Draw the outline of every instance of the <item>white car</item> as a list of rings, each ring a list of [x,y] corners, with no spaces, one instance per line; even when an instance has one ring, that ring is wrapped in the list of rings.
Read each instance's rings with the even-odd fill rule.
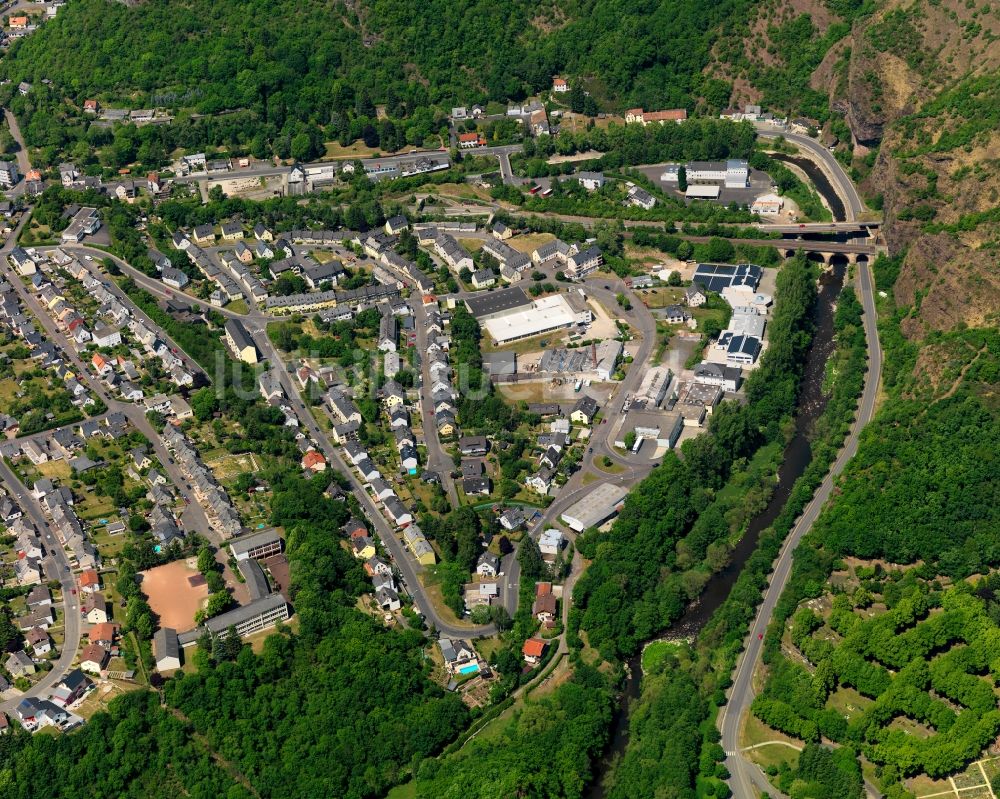
[[[85,255],[84,258],[88,261],[93,261],[93,257],[89,255]]]

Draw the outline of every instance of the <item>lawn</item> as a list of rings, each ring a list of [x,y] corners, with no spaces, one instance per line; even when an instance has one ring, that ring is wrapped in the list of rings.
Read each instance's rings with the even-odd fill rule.
[[[684,296],[684,289],[673,287],[659,287],[646,290],[640,290],[636,295],[651,309],[660,308],[675,304],[683,304]]]
[[[236,299],[228,304],[227,309],[232,312],[240,314],[245,314],[249,313],[249,308],[247,302],[243,299]]]
[[[598,458],[593,461],[594,467],[605,473],[612,475],[616,475],[625,471],[625,467],[613,461],[611,461],[610,465],[604,465],[603,458]]]
[[[508,244],[514,249],[522,253],[530,255],[538,247],[555,239],[554,234],[543,232],[520,235],[508,240]]]
[[[655,641],[646,646],[643,650],[641,658],[642,669],[644,674],[656,669],[665,659],[668,654],[677,652],[680,648],[678,644],[668,641]]]
[[[331,159],[345,159],[354,157],[363,158],[372,156],[378,150],[366,146],[360,139],[347,146],[343,146],[339,142],[335,141],[325,143],[325,152],[322,160]]]
[[[459,244],[467,250],[471,254],[481,250],[485,242],[481,239],[459,238]]]
[[[69,480],[73,471],[66,460],[62,460],[55,461],[51,460],[40,464],[36,467],[42,476],[55,479]]]

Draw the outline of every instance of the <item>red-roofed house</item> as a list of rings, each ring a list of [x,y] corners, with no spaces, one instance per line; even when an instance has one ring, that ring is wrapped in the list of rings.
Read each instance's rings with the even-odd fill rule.
[[[567,81],[562,78],[554,78],[553,83],[553,91],[559,93],[564,93],[569,91],[569,87]]]
[[[547,644],[545,640],[537,638],[529,638],[523,643],[522,652],[525,661],[532,665],[537,664],[544,654]]]
[[[679,123],[687,120],[687,113],[686,109],[674,109],[652,112],[646,112],[641,108],[634,108],[626,111],[625,118],[626,124],[638,123],[644,126],[653,123],[657,123],[662,124],[666,122],[672,122]]]
[[[26,29],[28,26],[28,16],[16,16],[14,17],[10,17],[9,22],[9,27],[12,29]]]
[[[96,644],[108,649],[113,645],[117,628],[115,624],[106,622],[94,625],[88,632],[89,643]]]
[[[326,471],[327,465],[325,459],[322,454],[315,450],[310,450],[303,456],[301,464],[303,469],[309,470],[315,473]]]
[[[114,370],[111,365],[100,353],[95,353],[92,358],[92,365],[99,376],[103,376]]]
[[[79,583],[81,591],[92,594],[100,591],[100,577],[97,571],[93,569],[89,569],[82,572],[79,579]]]
[[[463,149],[470,149],[485,146],[486,142],[484,138],[477,132],[471,132],[467,133],[463,133],[458,136],[459,147]]]
[[[92,113],[95,114],[99,112],[99,102],[95,99],[88,99],[84,101],[83,110],[88,113]]]

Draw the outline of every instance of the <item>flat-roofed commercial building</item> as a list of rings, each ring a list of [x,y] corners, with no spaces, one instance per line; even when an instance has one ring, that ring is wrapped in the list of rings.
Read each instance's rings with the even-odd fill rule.
[[[561,516],[562,521],[578,532],[593,527],[599,526],[619,513],[628,491],[624,487],[608,483],[601,483],[588,494],[565,511]]]
[[[563,295],[557,294],[536,300],[527,308],[493,316],[485,321],[484,326],[488,334],[498,345],[538,335],[555,330],[569,327],[576,324],[577,317]]]
[[[513,287],[466,298],[465,303],[467,310],[481,323],[495,316],[502,315],[511,311],[521,309],[531,305],[531,301],[521,288]]]

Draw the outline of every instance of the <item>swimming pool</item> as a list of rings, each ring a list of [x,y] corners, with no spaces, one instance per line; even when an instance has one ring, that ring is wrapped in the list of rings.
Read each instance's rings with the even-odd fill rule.
[[[459,673],[463,675],[472,674],[478,672],[480,669],[478,663],[472,663],[474,664],[469,664],[459,669]]]

